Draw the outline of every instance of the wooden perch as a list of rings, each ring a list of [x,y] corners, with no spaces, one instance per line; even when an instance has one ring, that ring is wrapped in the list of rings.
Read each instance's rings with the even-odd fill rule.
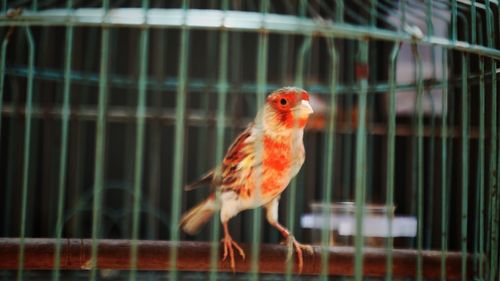
[[[170,251],[175,242],[142,240],[137,242],[138,247],[137,270],[169,270]],[[131,240],[98,240],[98,249],[97,268],[102,269],[126,270],[130,268],[130,256]],[[25,248],[24,270],[51,270],[54,265],[56,239],[26,238],[25,243]],[[210,271],[210,243],[202,242],[178,242],[178,252],[177,269],[181,271]],[[65,270],[74,270],[89,269],[91,254],[91,239],[62,239],[60,269]],[[259,269],[260,273],[286,273],[286,264],[287,248],[282,245],[261,245],[260,250]],[[354,271],[354,249],[350,247],[330,247],[328,251],[328,271],[329,275],[352,276]],[[393,277],[398,278],[412,278],[416,277],[417,251],[413,250],[393,249]],[[385,276],[386,270],[386,254],[385,249],[373,248],[366,248],[364,254],[364,263],[363,268],[364,276],[377,277]],[[0,270],[18,270],[18,259],[20,242],[20,238],[0,238]],[[423,251],[423,278],[428,279],[435,279],[440,278],[441,253],[437,251]],[[313,246],[313,253],[304,253],[304,266],[302,274],[318,275],[321,271],[321,247]],[[447,252],[446,257],[446,279],[459,279],[461,275],[461,254],[456,252]],[[236,272],[249,272],[251,265],[251,254],[250,245],[246,245],[244,249],[248,255],[246,261],[236,256]],[[219,260],[218,271],[230,271],[229,264]],[[470,254],[467,258],[468,277],[472,276]],[[292,262],[296,263],[295,256]]]

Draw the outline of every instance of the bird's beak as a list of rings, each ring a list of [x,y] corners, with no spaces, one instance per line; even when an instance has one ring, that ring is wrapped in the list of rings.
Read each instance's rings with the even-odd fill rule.
[[[300,107],[301,111],[305,114],[309,114],[308,115],[314,112],[309,102],[310,101],[304,100],[301,101],[301,105]]]

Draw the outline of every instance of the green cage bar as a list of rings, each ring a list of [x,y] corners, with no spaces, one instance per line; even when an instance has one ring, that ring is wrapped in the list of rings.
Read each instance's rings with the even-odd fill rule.
[[[395,163],[396,119],[396,63],[400,50],[400,43],[396,42],[391,52],[389,66],[389,83],[390,87],[389,91],[388,116],[387,154],[387,159],[386,196],[386,207],[389,210],[393,209],[394,203],[394,183],[395,171],[394,173]],[[393,243],[394,243],[392,235],[393,229],[393,213],[389,211],[387,215],[388,223],[388,232],[389,234],[386,245],[387,260],[386,267],[386,274],[385,281],[391,281],[393,276],[393,259],[392,255]]]
[[[185,143],[184,137],[185,131],[186,94],[186,88],[188,71],[189,47],[189,29],[183,28],[181,31],[180,46],[179,50],[180,56],[178,68],[179,78],[179,82],[177,86],[176,101],[176,111],[175,138],[174,146],[173,169],[171,212],[171,225],[175,226],[179,225],[181,203],[182,177],[184,164],[184,156],[183,158]],[[173,247],[170,253],[170,264],[171,270],[168,277],[173,280],[177,280],[178,276],[177,267],[178,252],[177,247]],[[179,241],[179,229],[176,227],[171,227],[170,232],[170,240],[175,241]],[[189,6],[188,0],[184,0],[182,4],[185,13]]]
[[[72,58],[73,40],[73,27],[69,25],[66,29],[65,56],[65,73],[62,112],[63,110],[61,126],[61,148],[59,164],[59,175],[58,188],[57,209],[56,236],[57,241],[55,250],[56,254],[54,264],[52,280],[56,281],[60,280],[61,246],[61,239],[63,234],[64,206],[64,202],[66,194],[66,179],[68,156],[68,143],[70,107],[70,92],[71,82],[70,78]],[[68,10],[72,8],[73,1],[69,0],[66,5]]]
[[[354,275],[356,281],[361,281],[363,277],[363,248],[364,244],[363,225],[363,218],[365,201],[366,183],[365,179],[366,163],[366,120],[367,98],[367,88],[368,78],[366,73],[368,65],[368,43],[363,41],[359,41],[359,59],[357,67],[359,70],[358,77],[360,85],[359,102],[359,121],[356,138],[356,156],[355,187],[355,203],[356,207],[355,216],[355,239],[354,244],[355,248],[354,267]]]
[[[139,237],[139,218],[142,196],[141,188],[143,180],[144,143],[145,135],[145,119],[146,87],[146,82],[148,63],[149,30],[146,29],[141,30],[139,45],[139,71],[137,103],[137,113],[135,153],[133,202],[132,211],[132,229],[131,238],[132,238],[130,266],[131,270],[129,276],[129,280],[132,281],[137,279],[136,275],[138,248],[137,250],[137,241]],[[149,6],[149,0],[143,0],[142,5],[145,15]]]
[[[106,130],[106,114],[108,103],[108,85],[109,49],[110,29],[104,26],[101,30],[100,72],[99,82],[98,115],[96,123],[96,138],[95,161],[93,195],[92,218],[92,255],[90,261],[91,274],[90,275],[90,280],[93,281],[97,280],[97,268],[98,240],[101,235],[102,228],[101,223],[104,183],[105,150]],[[103,0],[103,8],[106,12],[109,8],[109,1]]]
[[[467,77],[468,63],[468,57],[465,53],[461,55],[462,71],[461,100],[462,111],[461,114],[461,131],[462,129],[461,148],[462,157],[461,166],[461,170],[462,174],[461,179],[461,196],[462,200],[461,209],[462,216],[461,217],[461,240],[462,262],[462,281],[466,281],[467,268],[466,264],[467,248],[467,239],[468,235],[467,231],[468,213],[468,161],[469,157],[468,156],[469,141],[468,137],[469,125],[468,108],[469,104],[468,99],[468,81]]]
[[[331,202],[333,191],[333,184],[334,158],[335,154],[336,126],[335,122],[336,110],[332,111],[329,116],[328,123],[328,128],[326,136],[326,155],[327,153],[325,168],[325,179],[323,193],[323,205],[322,216],[329,219],[329,215],[327,215],[328,208],[327,207]],[[328,39],[329,54],[331,58],[331,85],[330,108],[336,109],[337,104],[337,97],[336,93],[339,67],[338,60],[339,60],[334,38]],[[328,261],[327,250],[329,246],[329,233],[331,230],[331,224],[329,220],[328,223],[324,225],[321,230],[321,274],[320,276],[321,280],[328,280]]]
[[[21,194],[21,206],[20,229],[20,239],[21,237],[19,253],[19,266],[17,278],[18,281],[24,280],[24,272],[23,268],[24,262],[24,240],[26,236],[26,227],[27,208],[29,177],[31,136],[32,123],[33,93],[33,79],[34,67],[35,45],[32,33],[30,27],[26,27],[25,30],[26,38],[28,42],[29,49],[28,64],[29,69],[27,85],[26,110],[25,123],[24,138],[23,161],[23,168],[22,172],[23,178]]]
[[[424,181],[424,168],[423,164],[424,160],[424,142],[423,129],[424,125],[423,120],[423,97],[424,93],[423,84],[423,70],[421,57],[417,46],[412,44],[412,51],[415,62],[415,72],[417,84],[416,95],[416,112],[417,124],[416,128],[417,144],[416,152],[417,156],[417,162],[416,164],[417,176],[416,180],[417,182],[417,237],[416,235],[418,253],[417,258],[417,280],[422,281],[423,263],[422,255],[423,247],[423,225],[424,217],[423,213]]]
[[[448,202],[449,194],[448,183],[446,173],[448,169],[447,161],[448,153],[448,111],[448,73],[447,69],[448,65],[447,51],[443,49],[442,58],[442,100],[443,100],[441,108],[442,115],[441,120],[441,160],[440,164],[441,168],[441,222],[440,230],[441,238],[441,256],[440,279],[442,281],[446,281],[446,254],[448,250],[448,233],[449,229],[448,222],[449,224],[448,215]]]

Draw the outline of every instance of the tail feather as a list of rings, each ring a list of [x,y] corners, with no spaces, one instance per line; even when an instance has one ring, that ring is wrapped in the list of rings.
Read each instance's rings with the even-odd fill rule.
[[[183,215],[180,222],[180,226],[184,232],[188,233],[188,234],[192,235],[196,234],[203,225],[208,221],[209,221],[212,216],[217,209],[214,198],[211,195],[210,197],[197,205],[191,209]]]

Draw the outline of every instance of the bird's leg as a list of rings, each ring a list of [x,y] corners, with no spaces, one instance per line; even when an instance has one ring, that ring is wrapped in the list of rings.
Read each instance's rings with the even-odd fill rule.
[[[234,241],[229,233],[227,222],[223,222],[224,236],[223,240],[224,248],[224,252],[222,261],[225,261],[229,254],[230,264],[231,268],[233,272],[235,272],[235,268],[234,251],[233,246],[235,247],[242,258],[245,259],[245,254],[242,248]]]
[[[313,251],[312,247],[309,245],[302,244],[298,242],[292,234],[283,226],[276,221],[270,222],[270,224],[278,230],[284,238],[288,248],[288,252],[287,259],[290,259],[292,255],[294,248],[297,255],[298,263],[298,269],[299,273],[301,273],[303,268],[303,250],[305,250],[310,253],[314,252]]]

